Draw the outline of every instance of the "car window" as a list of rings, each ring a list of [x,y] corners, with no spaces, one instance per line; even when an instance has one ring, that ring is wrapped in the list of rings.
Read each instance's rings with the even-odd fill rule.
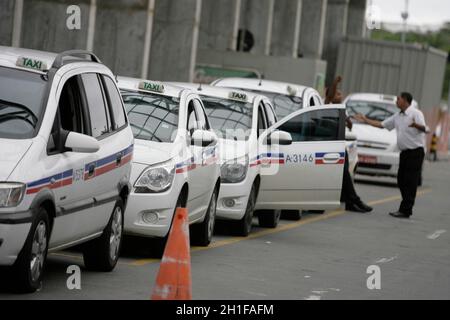
[[[34,137],[40,119],[43,115],[43,101],[47,83],[40,75],[31,72],[7,68],[5,67],[0,67],[0,138],[15,139],[26,139]]]
[[[265,103],[264,104],[267,117],[268,127],[269,127],[276,123],[276,118],[274,112],[272,108],[269,104]]]
[[[257,123],[258,136],[268,127],[267,124],[267,120],[265,112],[263,103],[261,102],[258,108],[258,125]]]
[[[194,101],[194,104],[196,109],[196,113],[198,120],[198,125],[200,129],[205,130],[209,130],[209,125],[208,127],[207,119],[204,112],[202,105],[196,98]]]
[[[112,112],[114,119],[114,130],[124,127],[126,124],[126,118],[121,98],[119,93],[112,79],[106,76],[102,76],[104,83],[106,91],[107,91],[108,101],[110,105],[110,109]]]
[[[311,95],[311,98],[309,100],[309,106],[315,106],[315,101],[313,97]]]
[[[64,85],[59,99],[58,105],[59,115],[60,113],[61,128],[67,131],[71,131],[83,134],[88,134],[86,126],[82,100],[81,94],[81,90],[79,84],[79,76],[74,76],[67,80]]]
[[[397,112],[397,108],[395,104],[390,104],[381,102],[371,101],[363,101],[351,100],[346,103],[346,109],[349,116],[352,116],[359,113],[363,114],[369,118],[375,120],[380,121],[384,121],[384,120]]]
[[[187,128],[188,132],[192,135],[195,130],[199,129],[198,123],[198,119],[196,114],[194,105],[193,100],[191,100],[188,105],[187,122]]]
[[[99,79],[97,74],[93,73],[83,74],[81,76],[84,88],[86,95],[87,104],[89,111],[90,120],[91,126],[91,134],[94,138],[98,138],[105,134],[109,132],[108,116],[103,95],[103,90],[100,84]]]
[[[178,127],[179,113],[179,99],[167,96],[148,93],[140,93],[128,91],[122,91],[122,96],[130,125],[135,138],[138,139],[159,142],[173,142],[176,136]]]
[[[305,141],[334,141],[339,140],[339,125],[340,117],[339,110],[332,109],[334,110],[325,110],[305,112],[293,118],[281,125],[278,129],[290,133],[294,142]]]
[[[253,115],[253,104],[241,101],[207,96],[201,96],[209,120],[212,128],[218,135],[227,139],[246,140],[248,139],[251,132]]]

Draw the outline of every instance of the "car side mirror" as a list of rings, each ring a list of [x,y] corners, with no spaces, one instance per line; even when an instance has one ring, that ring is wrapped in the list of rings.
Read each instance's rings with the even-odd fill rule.
[[[97,152],[100,148],[100,144],[95,138],[82,134],[74,132],[69,132],[66,139],[65,144],[65,148],[71,150],[72,152],[85,153],[93,153]]]
[[[345,140],[348,141],[356,141],[357,139],[357,135],[355,133],[348,131],[346,131],[345,136]]]
[[[276,131],[272,133],[268,136],[267,143],[269,145],[291,145],[292,143],[292,137],[290,133],[283,131]]]
[[[191,138],[191,144],[197,146],[206,147],[217,141],[216,140],[215,136],[212,132],[205,130],[195,130]]]

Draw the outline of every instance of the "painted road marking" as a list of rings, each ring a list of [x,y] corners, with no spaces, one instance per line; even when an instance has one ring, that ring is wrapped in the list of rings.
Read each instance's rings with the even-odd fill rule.
[[[436,231],[432,234],[428,235],[427,238],[431,240],[434,240],[438,238],[443,234],[446,233],[446,230],[438,230]]]
[[[393,261],[398,258],[398,253],[396,256],[389,258],[382,258],[376,261],[374,262],[378,264],[393,262],[391,261]]]
[[[314,216],[308,217],[296,222],[281,225],[274,229],[266,229],[252,233],[247,237],[234,237],[227,239],[213,242],[207,247],[191,247],[191,253],[203,251],[221,247],[252,239],[258,238],[269,235],[293,229],[312,223],[330,219],[336,217],[349,213],[342,209],[323,214],[319,216]],[[142,266],[155,263],[160,263],[161,259],[148,258],[150,259],[140,259],[129,262],[121,262],[120,259],[118,264],[132,266]],[[393,196],[369,202],[369,205],[373,206],[391,202],[401,199],[401,196]],[[418,192],[416,196],[422,196],[431,192],[432,192],[432,189],[425,189]],[[81,256],[72,256],[61,253],[53,253],[52,255],[64,256],[74,258],[81,259]]]

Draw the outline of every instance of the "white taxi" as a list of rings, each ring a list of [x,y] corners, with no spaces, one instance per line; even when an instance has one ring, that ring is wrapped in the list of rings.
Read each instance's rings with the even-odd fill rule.
[[[189,90],[158,82],[123,77],[119,77],[118,82],[135,139],[135,152],[131,176],[132,189],[129,203],[125,217],[125,233],[129,234],[166,240],[172,223],[174,212],[177,207],[187,207],[191,229],[191,238],[194,244],[208,246],[213,236],[216,212],[216,205],[220,187],[220,175],[218,138],[211,128],[201,101],[197,94]]]
[[[397,146],[396,130],[390,131],[355,122],[353,126],[353,130],[358,138],[358,152],[359,162],[356,173],[364,175],[385,176],[396,177],[399,164],[399,150]],[[363,114],[372,119],[382,121],[399,111],[396,105],[397,96],[367,93],[356,93],[348,96],[345,101],[348,114],[352,116],[359,113]]]
[[[212,127],[220,137],[221,147],[221,188],[217,208],[218,218],[236,221],[235,231],[242,236],[247,236],[251,230],[253,214],[257,214],[261,227],[276,227],[280,217],[280,210],[323,209],[339,207],[345,147],[343,117],[345,112],[342,106],[332,106],[308,108],[297,111],[278,122],[270,100],[264,96],[232,89],[192,84],[178,84],[197,91],[203,102]]]
[[[235,88],[267,96],[271,101],[278,119],[281,119],[295,111],[305,108],[324,105],[324,102],[319,93],[313,88],[290,83],[260,79],[236,78],[222,78],[213,82],[212,85],[220,87]],[[357,136],[353,133],[346,129],[346,144],[349,161],[349,170],[353,177],[358,161],[357,144],[356,142]]]
[[[82,51],[69,51],[58,54],[0,46],[0,150],[0,255],[0,266],[9,266],[15,283],[14,288],[20,291],[31,292],[39,288],[48,252],[55,251],[82,244],[85,266],[94,270],[111,271],[115,266],[119,257],[123,226],[123,215],[129,192],[129,183],[133,145],[133,137],[113,74],[92,54]]]

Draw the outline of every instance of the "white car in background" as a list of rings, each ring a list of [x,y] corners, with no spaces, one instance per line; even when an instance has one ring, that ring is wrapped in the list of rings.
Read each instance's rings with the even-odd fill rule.
[[[278,121],[269,99],[264,96],[227,88],[222,88],[192,84],[179,84],[196,91],[202,99],[212,127],[220,135],[221,147],[221,188],[218,203],[217,214],[219,218],[237,221],[236,230],[240,235],[245,236],[251,231],[253,212],[257,213],[260,225],[264,227],[276,227],[280,217],[280,210],[290,210],[298,212],[304,209],[325,209],[338,207],[341,191],[344,153],[345,149],[343,119],[345,112],[343,106],[332,106],[308,108],[297,111]]]
[[[356,171],[358,174],[375,176],[383,176],[396,177],[399,164],[399,150],[397,146],[396,130],[389,131],[353,121],[353,131],[357,136],[359,162]],[[344,102],[346,106],[349,117],[359,113],[363,114],[371,119],[382,121],[396,113],[398,109],[396,105],[397,96],[379,94],[365,93],[356,93],[348,96]]]
[[[118,83],[135,139],[135,150],[130,182],[132,186],[125,218],[124,230],[126,234],[163,239],[161,247],[164,247],[172,222],[176,207],[187,207],[191,229],[191,238],[194,244],[208,246],[213,236],[216,212],[216,204],[220,186],[220,174],[218,142],[217,136],[211,129],[199,96],[190,90],[162,83],[123,77],[118,77]]]
[[[318,92],[313,88],[290,83],[260,79],[240,78],[222,78],[213,82],[212,85],[220,87],[235,88],[267,96],[271,101],[278,119],[282,119],[293,112],[305,108],[324,105],[324,101]],[[358,161],[357,145],[356,141],[357,137],[346,128],[346,141],[347,151],[349,158],[349,170],[352,175],[354,174]]]

